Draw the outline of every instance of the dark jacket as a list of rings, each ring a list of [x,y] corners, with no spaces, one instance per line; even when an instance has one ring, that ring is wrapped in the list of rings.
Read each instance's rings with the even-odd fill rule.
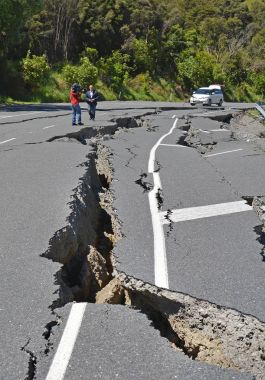
[[[85,95],[85,101],[88,103],[92,103],[96,105],[97,105],[97,102],[99,98],[99,94],[98,93],[96,90],[93,90],[93,93],[91,97],[91,95],[89,90],[88,90]],[[92,100],[92,99],[94,99],[93,103]]]

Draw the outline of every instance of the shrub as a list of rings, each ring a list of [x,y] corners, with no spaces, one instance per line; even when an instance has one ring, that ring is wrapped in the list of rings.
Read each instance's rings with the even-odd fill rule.
[[[68,64],[64,66],[62,71],[62,75],[64,79],[68,85],[72,85],[74,83],[78,83],[83,87],[87,87],[88,84],[93,83],[97,80],[98,72],[97,68],[91,63],[88,57],[82,57],[80,60],[80,65],[76,66]]]
[[[116,93],[120,92],[122,86],[128,77],[128,72],[132,69],[128,65],[130,58],[128,54],[123,54],[119,51],[115,51],[110,57],[101,60],[100,65],[101,76],[104,82],[108,84]]]
[[[73,65],[68,64],[64,66],[62,70],[62,74],[63,78],[68,85],[72,85],[74,83],[78,82],[79,79],[78,66],[75,66]]]
[[[50,67],[47,61],[47,59],[46,55],[39,56],[33,55],[31,57],[31,53],[32,52],[28,51],[27,55],[22,61],[22,66],[23,78],[26,84],[33,88],[37,88],[44,84],[49,75],[50,71]]]
[[[88,57],[84,57],[80,59],[80,64],[81,64],[78,69],[78,83],[83,87],[87,87],[89,84],[94,83],[97,79],[98,74],[98,70],[90,61]]]

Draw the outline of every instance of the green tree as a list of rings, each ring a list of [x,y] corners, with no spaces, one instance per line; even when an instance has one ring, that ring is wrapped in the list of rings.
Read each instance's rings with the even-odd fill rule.
[[[198,51],[195,55],[191,55],[186,51],[185,51],[178,62],[177,67],[179,77],[185,85],[188,90],[195,87],[206,86],[210,85],[211,83],[223,81],[223,74],[221,69],[212,55],[205,51]]]

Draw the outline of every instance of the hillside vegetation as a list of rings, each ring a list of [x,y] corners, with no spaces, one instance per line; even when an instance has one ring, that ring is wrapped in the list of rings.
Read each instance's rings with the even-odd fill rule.
[[[0,2],[0,99],[4,101],[9,99],[28,101],[68,101],[69,86],[75,81],[86,87],[91,82],[95,83],[103,98],[108,99],[178,100],[186,98],[192,89],[212,83],[223,84],[226,100],[263,100],[265,92],[265,0],[168,0],[6,0]]]

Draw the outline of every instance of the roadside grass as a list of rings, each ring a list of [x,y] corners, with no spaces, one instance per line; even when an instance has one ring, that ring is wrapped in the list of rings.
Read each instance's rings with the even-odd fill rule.
[[[151,101],[170,101],[175,102],[184,101],[188,101],[190,94],[184,90],[178,82],[172,78],[152,77],[148,72],[139,74],[132,78],[126,78],[118,93],[101,80],[100,79],[96,82],[95,86],[100,94],[102,100],[128,100]],[[69,86],[67,85],[60,72],[60,66],[57,69],[52,71],[48,79],[45,84],[30,91],[25,89],[18,90],[19,95],[15,98],[6,96],[0,96],[0,104],[7,104],[50,103],[54,102],[58,103],[65,102],[69,102]],[[226,101],[241,102],[258,102],[263,98],[256,94],[253,87],[246,83],[242,83],[237,86],[229,84],[224,87],[224,97]]]
[[[247,110],[247,115],[248,115],[256,120],[258,120],[265,128],[265,121],[261,116],[260,112],[257,109]]]
[[[226,85],[224,88],[224,96],[226,101],[239,102],[258,102],[261,98],[255,91],[255,89],[250,85],[244,82],[237,86],[230,84]]]

